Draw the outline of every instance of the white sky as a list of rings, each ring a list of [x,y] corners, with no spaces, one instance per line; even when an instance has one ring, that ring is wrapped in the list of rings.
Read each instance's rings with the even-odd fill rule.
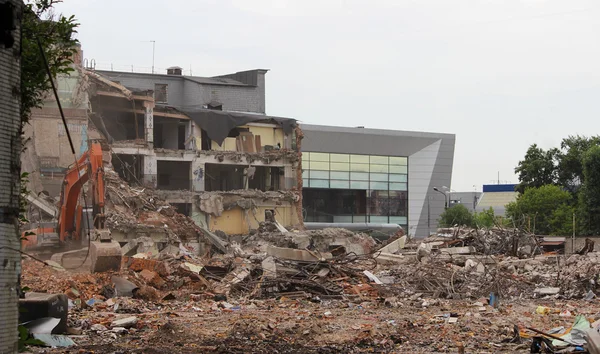
[[[501,181],[518,182],[513,170],[530,144],[537,143],[543,147],[557,146],[562,138],[570,134],[596,135],[600,129],[600,3],[589,0],[437,0],[174,0],[164,1],[67,0],[56,9],[65,15],[75,15],[81,24],[78,35],[86,58],[95,59],[98,69],[130,70],[132,66],[149,70],[152,65],[152,40],[156,41],[155,67],[160,71],[176,64],[198,76],[210,76],[257,68],[271,69],[267,76],[267,114],[296,118],[306,123],[404,130],[430,131],[457,134],[452,189],[459,191],[481,190],[481,185],[495,181],[499,172]]]

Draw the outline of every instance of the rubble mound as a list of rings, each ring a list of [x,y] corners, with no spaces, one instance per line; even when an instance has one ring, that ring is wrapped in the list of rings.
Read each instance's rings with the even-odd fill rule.
[[[191,218],[177,212],[175,207],[166,202],[153,188],[138,188],[132,187],[126,182],[110,167],[105,167],[105,177],[106,201],[105,205],[106,225],[109,229],[127,232],[133,230],[142,232],[153,229],[164,229],[173,241],[180,241],[193,240],[203,236],[203,232],[194,222]]]

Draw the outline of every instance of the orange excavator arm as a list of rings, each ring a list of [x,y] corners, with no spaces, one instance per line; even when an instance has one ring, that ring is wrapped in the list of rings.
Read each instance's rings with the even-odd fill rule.
[[[82,187],[86,182],[91,181],[90,192],[88,196],[91,195],[91,206],[93,207],[94,225],[97,228],[104,228],[104,209],[105,199],[104,174],[101,145],[96,142],[92,142],[89,149],[81,156],[75,165],[71,167],[66,173],[63,183],[60,202],[60,210],[57,225],[57,230],[61,243],[70,240],[75,241],[80,239],[83,220],[82,216],[83,212],[83,208],[79,205],[79,200]]]

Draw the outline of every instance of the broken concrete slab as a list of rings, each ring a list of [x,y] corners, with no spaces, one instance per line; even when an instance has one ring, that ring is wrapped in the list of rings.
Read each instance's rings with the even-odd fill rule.
[[[477,264],[476,268],[476,272],[481,274],[485,273],[486,269],[485,265],[481,262]]]
[[[58,347],[69,347],[75,345],[75,343],[72,339],[67,336],[63,335],[43,334],[32,334],[33,338],[42,342],[47,347],[57,348]]]
[[[19,299],[19,307],[25,309],[19,312],[19,320],[21,323],[49,317],[61,319],[51,332],[54,334],[61,334],[67,332],[68,298],[63,294],[54,294],[29,292],[25,294],[25,299]]]
[[[180,268],[193,273],[198,274],[202,271],[203,267],[203,266],[187,262],[185,262],[180,265]]]
[[[246,279],[250,274],[250,270],[246,268],[242,268],[240,269],[236,269],[231,272],[225,277],[223,278],[222,283],[225,283],[231,285],[236,284]]]
[[[205,228],[200,226],[200,228],[211,243],[211,244],[222,252],[227,254],[229,244],[207,229]]]
[[[406,261],[411,258],[402,255],[398,255],[389,253],[383,253],[377,252],[372,256],[375,258],[380,261],[388,261],[397,262],[401,263]]]
[[[263,275],[267,278],[275,278],[277,275],[277,266],[273,257],[269,256],[263,260],[261,266],[262,264]]]
[[[585,338],[587,343],[586,347],[589,351],[590,354],[600,354],[600,333],[599,333],[597,328],[594,327],[589,329],[585,330],[584,335]]]
[[[288,230],[277,221],[276,222],[276,219],[274,223],[278,231],[282,233],[288,233]]]
[[[332,254],[328,252],[312,252],[307,250],[303,250],[270,246],[270,244],[267,248],[267,254],[274,257],[279,258],[297,261],[315,262],[322,261],[333,258]]]
[[[458,255],[464,255],[471,254],[475,252],[474,248],[470,246],[465,246],[467,247],[457,247],[441,248],[440,247],[439,252],[443,254]]]
[[[536,293],[542,296],[549,295],[555,295],[559,293],[560,292],[560,288],[558,287],[547,287],[543,288],[536,288],[534,291],[534,293]]]
[[[378,250],[381,252],[394,254],[398,252],[405,247],[407,236],[403,236]]]
[[[133,295],[133,291],[139,287],[135,284],[123,278],[115,276],[111,276],[111,280],[115,286],[115,292],[116,296],[132,297]]]
[[[115,320],[111,323],[111,327],[113,328],[117,327],[130,328],[136,325],[138,321],[138,318],[134,316],[130,316],[132,317],[127,317]]]
[[[61,319],[60,318],[46,317],[45,318],[41,318],[21,324],[31,333],[42,334],[51,334],[55,327],[60,323]]]

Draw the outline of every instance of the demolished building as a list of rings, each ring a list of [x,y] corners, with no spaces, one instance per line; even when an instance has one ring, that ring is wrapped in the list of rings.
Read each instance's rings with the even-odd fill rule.
[[[157,198],[165,200],[207,232],[221,231],[228,235],[247,234],[264,222],[266,213],[274,215],[279,223],[287,227],[296,227],[302,223],[300,154],[299,148],[302,135],[294,119],[265,115],[264,78],[267,70],[254,70],[213,78],[190,77],[181,75],[181,71],[171,67],[166,75],[94,71],[77,66],[75,74],[69,77],[58,77],[57,82],[63,97],[66,117],[76,150],[81,154],[86,150],[89,139],[100,139],[110,164],[122,179],[141,193],[148,187]],[[53,197],[58,197],[64,172],[73,161],[67,142],[60,139],[65,133],[58,113],[50,102],[33,114],[32,121],[26,132],[30,139],[28,152],[23,156],[27,172],[32,172],[31,190],[37,194],[43,191]],[[136,237],[128,234],[122,241]]]

